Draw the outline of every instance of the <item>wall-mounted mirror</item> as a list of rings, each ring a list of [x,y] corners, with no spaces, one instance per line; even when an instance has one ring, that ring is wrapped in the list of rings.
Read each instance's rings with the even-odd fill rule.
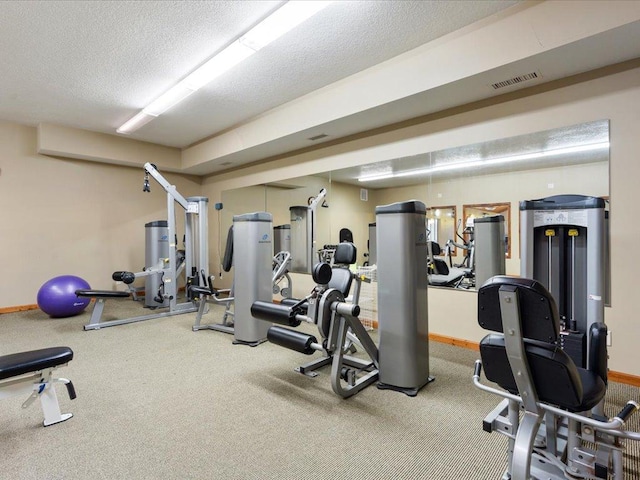
[[[456,239],[456,223],[457,219],[455,206],[449,205],[447,206],[435,206],[427,208],[427,226],[428,240],[437,243],[443,252],[448,241]],[[455,256],[455,247],[452,247],[451,251]]]
[[[329,198],[331,194],[331,179],[330,174],[324,175],[303,177],[225,191],[222,195],[223,209],[220,216],[220,230],[221,237],[226,235],[235,215],[263,211],[271,213],[273,217],[274,235],[274,248],[280,248],[279,238],[276,242],[276,233],[279,227],[290,227],[292,218],[292,208],[306,208],[323,189],[327,194],[317,206],[315,218],[315,243],[308,247],[314,251],[313,261],[318,261],[318,251],[322,250],[324,246],[332,243],[332,225],[329,213]],[[218,245],[225,246],[225,237],[218,240]],[[299,265],[300,258],[295,258],[295,263]],[[225,255],[222,250],[220,257]]]
[[[504,224],[505,236],[505,245],[506,250],[505,254],[506,258],[511,258],[511,246],[510,248],[511,226],[511,204],[507,202],[503,202],[501,203],[491,203],[485,204],[463,205],[463,217],[462,224],[466,229],[473,225],[473,219],[478,218],[482,218],[497,215],[502,215],[505,220]],[[469,233],[463,233],[463,235],[468,242]]]
[[[259,197],[258,203],[274,215],[274,225],[289,222],[289,206],[303,203],[324,186],[328,189],[327,201],[328,207],[319,213],[318,245],[338,243],[340,228],[350,228],[358,250],[358,264],[362,265],[367,260],[363,254],[368,253],[369,224],[375,222],[375,206],[413,199],[422,200],[430,209],[430,217],[435,218],[436,206],[454,213],[454,219],[464,212],[464,207],[506,203],[509,207],[504,213],[510,254],[506,261],[506,273],[518,275],[520,271],[519,245],[519,201],[563,194],[578,194],[596,196],[609,196],[609,120],[591,122],[420,154],[409,157],[390,158],[386,161],[330,171],[325,174],[283,180],[276,186],[248,187],[241,192],[225,192],[225,208],[231,207],[236,214],[237,207],[226,204],[239,198],[246,204],[249,195]],[[448,237],[456,238],[443,223],[443,228],[432,229],[443,247]],[[463,258],[462,250],[457,248],[453,262],[460,263]],[[451,141],[460,145],[460,138]]]

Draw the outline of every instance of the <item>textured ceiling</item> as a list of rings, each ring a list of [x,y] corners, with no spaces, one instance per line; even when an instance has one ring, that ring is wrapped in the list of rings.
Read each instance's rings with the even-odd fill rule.
[[[44,122],[110,133],[174,84],[277,8],[282,1],[234,1],[0,1],[0,59],[4,68],[0,80],[0,120],[32,125]],[[513,5],[518,1],[383,1],[343,1],[335,3],[296,29],[267,47],[157,119],[137,131],[131,137],[159,144],[184,147],[244,122],[268,110],[449,33]]]

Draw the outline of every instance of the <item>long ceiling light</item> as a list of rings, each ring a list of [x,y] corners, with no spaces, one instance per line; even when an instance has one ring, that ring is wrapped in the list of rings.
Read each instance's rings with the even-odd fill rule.
[[[128,134],[138,129],[153,119],[160,115],[248,57],[291,30],[333,2],[331,1],[290,0],[265,19],[202,65],[177,84],[155,100],[117,129],[117,133]]]
[[[569,147],[525,154],[494,158],[490,159],[480,159],[438,164],[428,168],[394,172],[392,171],[378,174],[363,176],[358,178],[358,182],[368,182],[408,176],[423,175],[448,171],[507,163],[567,154],[598,150],[609,148],[609,142],[601,142],[592,144]]]

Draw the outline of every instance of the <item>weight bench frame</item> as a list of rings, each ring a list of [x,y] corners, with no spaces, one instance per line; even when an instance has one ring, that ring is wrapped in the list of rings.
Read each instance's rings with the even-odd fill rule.
[[[65,421],[72,417],[73,413],[68,413],[62,414],[60,408],[55,389],[53,383],[62,383],[66,385],[71,400],[76,399],[76,393],[72,383],[69,379],[63,378],[53,378],[53,372],[56,368],[68,365],[68,360],[67,362],[51,365],[26,373],[20,373],[0,380],[0,399],[8,398],[13,396],[22,395],[29,395],[27,399],[22,403],[22,408],[26,408],[39,398],[44,416],[43,423],[44,427]],[[0,359],[5,358],[12,355],[0,357]],[[21,352],[25,354],[33,352]]]
[[[197,310],[193,303],[184,303],[176,305],[176,309],[172,311],[163,312],[123,319],[112,320],[101,323],[101,319],[106,300],[116,298],[129,298],[130,292],[103,290],[78,290],[74,293],[79,297],[93,298],[95,301],[90,320],[84,327],[84,331],[91,330],[96,330],[101,328],[126,324],[187,313],[194,312]]]

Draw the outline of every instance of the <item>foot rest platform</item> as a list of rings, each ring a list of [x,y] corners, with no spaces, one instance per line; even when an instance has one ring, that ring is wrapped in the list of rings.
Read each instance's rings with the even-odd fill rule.
[[[21,375],[32,372],[65,364],[73,359],[73,351],[68,347],[53,347],[48,348],[0,356],[0,380]]]
[[[122,291],[100,290],[79,289],[75,291],[76,296],[80,297],[99,298],[126,298],[130,296],[129,292]]]

